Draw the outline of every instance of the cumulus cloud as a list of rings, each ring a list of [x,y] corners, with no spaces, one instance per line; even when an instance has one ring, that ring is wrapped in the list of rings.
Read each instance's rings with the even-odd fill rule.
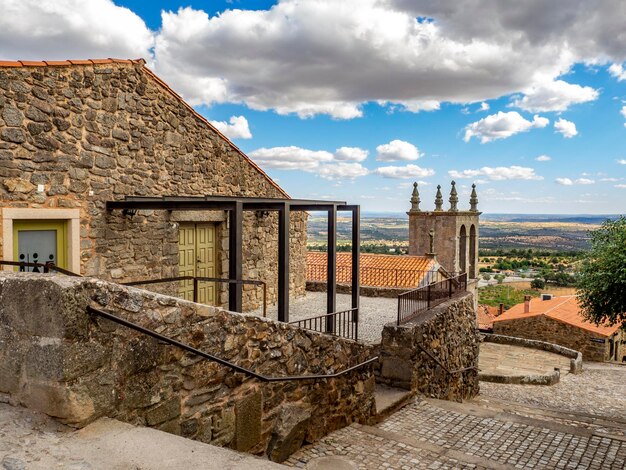
[[[408,142],[396,139],[389,142],[389,143],[380,145],[376,147],[377,154],[376,159],[379,161],[393,162],[391,161],[410,161],[418,159],[423,155],[416,146]]]
[[[544,162],[552,160],[550,159],[552,158],[546,155],[541,155],[537,157],[536,156],[535,160],[540,162]]]
[[[619,0],[592,2],[585,0],[560,0],[541,5],[542,13],[538,18],[536,2],[516,2],[514,7],[498,0],[342,0],[279,0],[267,10],[228,10],[212,16],[201,10],[189,7],[162,13],[162,25],[153,33],[137,15],[109,0],[78,1],[4,0],[0,22],[0,56],[7,59],[51,59],[122,56],[147,58],[166,81],[192,104],[241,103],[258,110],[272,109],[281,114],[294,113],[304,118],[324,113],[340,120],[363,116],[362,105],[368,102],[385,103],[411,111],[436,110],[441,102],[476,103],[515,93],[523,93],[520,104],[530,109],[542,107],[537,98],[547,85],[558,88],[558,98],[548,106],[560,108],[589,98],[592,91],[574,84],[557,84],[560,77],[578,63],[612,63],[611,72],[621,77],[626,51],[623,46],[623,32],[626,28],[626,2]]]
[[[596,100],[599,95],[598,91],[591,87],[568,83],[562,80],[557,80],[537,85],[532,87],[525,92],[523,97],[514,100],[511,105],[530,112],[564,111],[572,105]]]
[[[239,138],[244,139],[248,139],[252,138],[247,119],[243,116],[232,116],[228,122],[222,121],[210,121],[212,125],[218,129],[222,134],[231,139],[235,139]]]
[[[368,151],[357,147],[341,147],[335,151],[334,157],[336,161],[359,162],[364,161],[367,157],[369,153]]]
[[[556,178],[555,182],[558,184],[567,186],[576,185],[587,185],[594,184],[596,180],[592,180],[587,178],[579,178],[575,180],[573,180],[569,178]]]
[[[154,44],[154,35],[141,18],[129,9],[115,5],[112,0],[91,0],[87,2],[80,0],[47,1],[37,0],[3,0],[0,18],[0,55],[3,59],[56,60],[118,57],[123,58],[146,58],[150,63],[151,57],[150,49]]]
[[[322,165],[316,173],[323,178],[331,180],[353,180],[359,177],[367,175],[369,171],[359,163],[352,163],[341,162],[334,164]]]
[[[496,114],[491,115],[472,123],[465,127],[464,141],[468,142],[473,137],[479,138],[482,143],[486,143],[494,140],[506,138],[518,133],[527,131],[534,128],[541,128],[546,127],[549,123],[549,119],[535,115],[532,121],[527,120],[516,111],[506,112],[501,111]]]
[[[483,177],[493,181],[512,180],[541,180],[544,178],[536,174],[533,168],[517,166],[512,166],[508,167],[483,167],[479,169],[468,169],[460,171],[455,170],[451,170],[447,173],[453,178],[460,179],[475,179],[478,177]]]
[[[625,71],[622,65],[623,64],[612,64],[609,68],[609,73],[619,81],[623,81],[626,80],[626,69]]]
[[[294,146],[261,148],[247,154],[262,167],[279,169],[284,170],[291,170],[314,171],[323,163],[328,162],[332,162],[334,158],[332,153],[325,151],[315,151]]]
[[[485,102],[481,102],[480,105],[480,109],[479,107],[478,111],[488,111],[490,108],[489,104]]]
[[[576,126],[574,122],[568,121],[562,118],[561,118],[554,123],[555,131],[562,134],[566,138],[571,138],[577,135],[578,133]]]
[[[357,147],[340,147],[333,153],[322,150],[312,150],[294,146],[283,147],[261,148],[247,154],[262,167],[284,170],[298,170],[317,174],[323,178],[331,180],[352,180],[368,174],[369,170],[359,163],[367,158],[368,152]]]
[[[409,164],[405,166],[390,166],[380,167],[372,172],[385,178],[398,179],[425,178],[424,177],[434,176],[435,172],[433,169],[423,168],[414,164]]]
[[[626,165],[626,159],[621,159],[617,160],[617,163],[622,165]]]

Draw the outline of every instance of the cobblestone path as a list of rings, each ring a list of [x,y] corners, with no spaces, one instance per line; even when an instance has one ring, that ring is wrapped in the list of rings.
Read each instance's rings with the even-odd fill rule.
[[[329,435],[316,444],[305,447],[291,457],[286,464],[297,467],[315,466],[316,462],[328,456],[339,456],[359,469],[390,469],[453,468],[494,469],[533,468],[556,469],[625,469],[626,465],[626,439],[619,432],[626,424],[621,421],[606,420],[602,432],[571,415],[564,421],[551,420],[549,414],[512,412],[497,406],[490,407],[472,402],[462,404],[419,398],[377,426],[363,426],[355,424]]]

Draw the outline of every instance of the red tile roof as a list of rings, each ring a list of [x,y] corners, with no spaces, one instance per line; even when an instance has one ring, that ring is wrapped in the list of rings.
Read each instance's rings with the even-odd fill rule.
[[[205,118],[201,115],[161,79],[148,68],[145,66],[146,62],[144,59],[123,59],[109,58],[107,59],[69,60],[61,61],[0,61],[0,67],[58,67],[83,65],[122,64],[141,64],[146,72],[157,81],[156,82],[163,87],[185,106],[193,115],[221,137],[240,155],[260,173],[276,189],[287,198],[291,197],[275,182],[252,160],[223,134],[217,129]]]
[[[361,284],[365,286],[384,287],[403,287],[410,288],[417,287],[422,281],[427,273],[437,271],[438,265],[434,259],[424,256],[387,255],[371,254],[360,254],[360,268]],[[316,281],[327,281],[327,254],[323,252],[308,252],[307,259],[307,280]],[[337,254],[337,283],[351,283],[351,253],[342,252]]]
[[[479,305],[477,311],[476,319],[477,323],[479,329],[484,330],[493,330],[493,325],[494,319],[496,318],[496,314],[498,310],[496,307],[492,307],[485,305]]]
[[[543,315],[552,319],[566,323],[607,337],[612,335],[620,328],[620,324],[611,326],[605,325],[596,325],[585,320],[584,318],[576,296],[565,296],[561,297],[555,297],[550,300],[533,299],[530,303],[530,311],[524,314],[524,303],[517,304],[495,319],[494,322],[504,321]]]

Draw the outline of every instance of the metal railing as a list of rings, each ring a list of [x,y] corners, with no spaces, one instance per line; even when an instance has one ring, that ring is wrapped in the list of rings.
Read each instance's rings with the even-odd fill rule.
[[[364,267],[360,268],[360,283],[362,286],[375,287],[386,287],[413,288],[421,284],[435,282],[442,280],[443,276],[437,271],[425,271],[390,268]],[[307,263],[306,277],[307,281],[326,281],[327,277],[327,264],[315,264]],[[336,267],[336,275],[337,283],[351,283],[352,279],[352,270],[351,266],[342,265]]]
[[[461,295],[466,292],[467,286],[467,274],[464,273],[457,276],[423,286],[403,293],[398,296],[398,303],[397,326],[416,318],[423,314],[435,306],[440,304],[454,297]]]
[[[262,286],[263,292],[263,317],[266,317],[267,313],[267,286],[265,282],[260,280],[237,280],[218,278],[194,276],[180,276],[178,277],[164,278],[126,282],[120,284],[128,286],[146,285],[170,282],[176,282],[180,281],[193,280],[193,302],[198,302],[199,284],[201,282],[213,282],[218,283],[258,285]]]
[[[278,382],[308,380],[316,380],[337,378],[351,372],[364,367],[378,360],[378,356],[373,357],[356,365],[335,373],[329,374],[318,374],[294,376],[267,376],[245,368],[176,340],[129,321],[105,311],[88,306],[86,311],[90,314],[96,315],[119,324],[153,338],[199,356],[205,359],[218,363],[235,371],[257,379],[263,382]]]
[[[447,367],[429,351],[418,343],[414,344],[422,351],[443,370],[448,374],[452,375],[470,370],[474,370],[479,371],[478,367],[472,366],[461,368],[451,370]]]
[[[19,262],[0,260],[0,265],[19,267],[19,272],[26,272],[26,268],[33,268],[33,272],[47,273],[52,272],[58,272],[67,275],[77,277],[83,277],[78,274],[62,268],[58,267],[54,263],[50,262],[45,263],[23,262]]]
[[[304,329],[325,333],[354,340],[358,340],[358,308],[354,308],[346,310],[312,317],[304,319],[292,321],[289,323]]]

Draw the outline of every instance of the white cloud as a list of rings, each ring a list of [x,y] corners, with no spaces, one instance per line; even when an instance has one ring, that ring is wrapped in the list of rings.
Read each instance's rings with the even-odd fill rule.
[[[243,116],[231,116],[229,122],[221,121],[210,121],[212,125],[216,127],[222,134],[231,139],[235,139],[239,138],[244,139],[248,139],[252,138],[247,119]]]
[[[616,184],[618,185],[614,185],[614,187],[622,189],[626,188],[626,184]]]
[[[333,180],[353,180],[359,177],[367,175],[369,171],[359,163],[350,163],[341,162],[334,164],[329,164],[321,166],[317,172],[322,178]]]
[[[568,121],[562,118],[560,118],[554,123],[554,127],[557,132],[562,134],[566,138],[571,138],[577,135],[578,133],[576,126],[574,122]]]
[[[210,17],[206,12],[189,7],[162,13],[162,25],[153,33],[137,15],[109,0],[3,0],[0,22],[0,57],[7,59],[55,59],[115,56],[152,59],[157,73],[192,104],[241,103],[258,110],[272,109],[281,114],[295,113],[304,118],[323,113],[342,120],[362,116],[363,103],[380,101],[412,111],[436,109],[441,102],[476,103],[516,93],[527,93],[528,103],[546,83],[555,83],[577,63],[615,64],[611,70],[621,76],[618,67],[626,58],[622,37],[626,26],[626,2],[619,0],[592,2],[585,0],[558,1],[543,5],[539,21],[536,2],[516,2],[514,9],[508,3],[495,0],[342,0],[281,0],[266,10],[227,10]],[[562,107],[564,99],[579,103],[580,95],[561,97],[563,90],[573,91],[576,84],[558,85],[561,98],[553,106]]]
[[[596,183],[594,182],[596,181],[590,179],[584,178],[579,178],[575,180],[573,180],[569,178],[556,178],[555,182],[558,184],[567,186],[576,185],[588,185]]]
[[[486,102],[481,102],[480,107],[478,110],[479,111],[488,111],[490,108],[489,104]]]
[[[524,96],[513,101],[511,105],[515,106],[530,112],[564,111],[572,105],[597,100],[599,93],[591,87],[568,83],[562,80],[557,80],[534,86],[524,92]]]
[[[546,155],[541,155],[537,157],[536,156],[535,160],[540,162],[544,162],[552,160],[550,159],[552,158]]]
[[[377,154],[376,159],[379,161],[385,161],[389,162],[396,161],[412,161],[418,159],[423,155],[416,146],[408,142],[396,139],[389,142],[389,143],[380,145],[376,147]]]
[[[334,157],[336,161],[340,161],[359,162],[364,161],[367,157],[369,153],[368,151],[357,147],[341,147],[335,151]]]
[[[326,151],[315,151],[293,146],[284,147],[260,148],[247,154],[262,167],[279,169],[284,170],[292,170],[315,171],[320,165],[320,164],[333,161],[333,154]]]
[[[541,128],[546,127],[549,123],[549,119],[535,115],[533,121],[529,121],[522,117],[519,113],[514,111],[504,113],[501,111],[496,114],[491,115],[470,124],[465,127],[465,132],[464,139],[467,143],[472,137],[480,138],[481,143],[486,143],[494,140],[506,138],[518,133],[527,131],[533,128]]]
[[[323,178],[331,180],[352,180],[368,174],[369,170],[362,166],[360,162],[367,158],[368,152],[357,147],[343,147],[336,149],[335,153],[322,150],[312,150],[294,146],[283,147],[261,148],[248,153],[251,158],[262,167],[283,170],[298,170],[311,173],[316,173]]]
[[[2,13],[0,17],[0,58],[16,60],[56,60],[116,57],[121,58],[144,58],[151,62],[150,48],[154,45],[154,36],[141,18],[129,9],[115,5],[112,0],[91,0],[87,2],[80,0],[46,1],[38,0],[3,0],[1,5]]]
[[[609,68],[609,73],[619,81],[623,81],[626,80],[626,71],[621,64],[613,63]]]
[[[509,167],[483,167],[479,169],[470,169],[459,171],[455,170],[451,170],[447,173],[453,178],[462,179],[474,179],[477,177],[485,177],[490,180],[494,181],[511,180],[542,180],[543,177],[535,174],[534,168],[515,166],[511,166]]]
[[[399,179],[422,178],[432,176],[436,173],[433,169],[423,168],[413,164],[409,164],[405,166],[392,166],[380,167],[372,172],[386,178]]]
[[[617,163],[622,165],[626,165],[626,159],[621,159],[617,160]]]

